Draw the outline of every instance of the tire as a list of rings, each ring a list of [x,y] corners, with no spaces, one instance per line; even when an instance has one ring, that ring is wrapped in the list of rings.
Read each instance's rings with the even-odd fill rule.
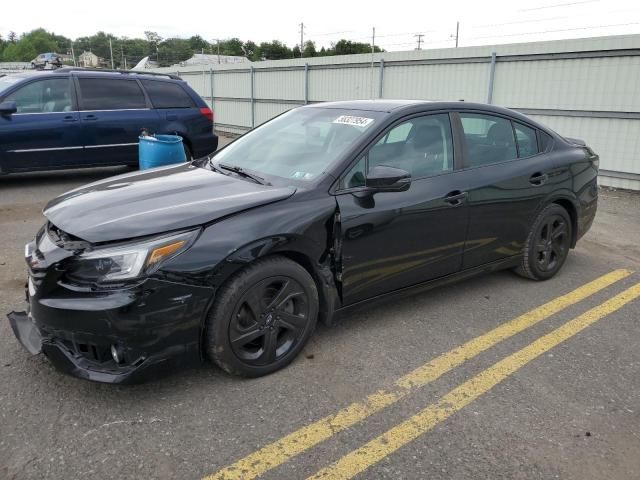
[[[205,347],[208,357],[229,374],[247,377],[258,377],[272,373],[288,365],[302,349],[313,332],[317,321],[319,304],[316,284],[308,272],[298,263],[281,256],[273,256],[255,262],[232,276],[220,289],[215,302],[207,318],[205,328]]]
[[[572,233],[572,223],[568,212],[561,206],[557,204],[550,204],[543,209],[535,220],[525,243],[523,257],[521,263],[514,271],[521,276],[538,281],[550,279],[559,271],[567,258],[571,243]]]
[[[183,146],[185,154],[186,160],[188,162],[194,160],[193,155],[190,148],[187,144],[183,142]]]

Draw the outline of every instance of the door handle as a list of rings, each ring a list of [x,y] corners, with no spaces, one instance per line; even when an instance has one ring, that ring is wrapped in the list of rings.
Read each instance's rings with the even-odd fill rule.
[[[544,173],[539,172],[535,172],[529,179],[529,181],[532,185],[536,186],[540,186],[544,184],[548,179],[548,175]]]
[[[98,119],[96,115],[92,114],[88,114],[83,117],[83,120],[92,121],[94,121]]]
[[[444,198],[445,202],[449,203],[452,206],[458,206],[464,203],[464,200],[468,197],[468,192],[462,192],[458,190],[453,191],[448,193]]]
[[[63,121],[66,122],[74,122],[78,120],[76,116],[72,115],[67,115],[63,117]]]

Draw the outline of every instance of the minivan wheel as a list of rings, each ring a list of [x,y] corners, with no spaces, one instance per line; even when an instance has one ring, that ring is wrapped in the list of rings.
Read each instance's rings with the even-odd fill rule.
[[[233,276],[219,291],[205,325],[205,346],[208,357],[228,373],[248,377],[257,377],[271,373],[282,368],[291,362],[304,346],[314,330],[317,320],[319,304],[316,285],[310,274],[300,265],[286,257],[274,256],[257,261]]]
[[[570,248],[572,235],[572,225],[570,216],[562,206],[555,204],[550,204],[542,210],[536,219],[527,238],[524,249],[524,253],[521,263],[515,270],[521,276],[536,280],[545,280],[551,278],[560,270],[566,259]]]

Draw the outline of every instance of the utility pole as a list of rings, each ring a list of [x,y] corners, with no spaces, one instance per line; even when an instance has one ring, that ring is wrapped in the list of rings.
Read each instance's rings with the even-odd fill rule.
[[[375,41],[375,27],[372,27],[372,33],[371,54],[371,62],[370,79],[371,93],[370,93],[372,100],[374,96],[374,87],[373,83],[374,73],[374,63]]]
[[[453,36],[454,35],[450,36],[455,38],[455,47],[458,48],[459,40],[459,20],[456,24],[456,32],[455,37]]]
[[[424,34],[415,34],[414,37],[417,37],[417,45],[416,50],[421,50],[422,39],[424,36]]]
[[[113,51],[112,48],[112,41],[110,37],[109,40],[110,53],[111,61],[111,68],[114,69]]]
[[[220,64],[220,39],[216,39],[217,43],[217,56],[218,64]]]
[[[75,55],[74,53],[73,42],[71,42],[71,55],[72,53],[73,62],[74,66],[77,66]]]
[[[121,63],[120,68],[122,69],[124,65],[124,69],[126,69],[126,61],[124,55],[123,45],[121,43]]]
[[[304,24],[302,21],[300,24],[300,44],[301,58],[303,57],[304,43]]]

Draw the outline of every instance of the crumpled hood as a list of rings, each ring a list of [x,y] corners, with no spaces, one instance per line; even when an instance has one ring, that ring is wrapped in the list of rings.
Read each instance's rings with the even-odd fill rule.
[[[288,198],[296,191],[293,187],[282,187],[264,186],[232,176],[228,176],[187,164],[121,175],[92,183],[68,192],[50,201],[42,212],[55,226],[68,233],[90,242],[102,242],[144,236],[204,224],[240,211]]]

